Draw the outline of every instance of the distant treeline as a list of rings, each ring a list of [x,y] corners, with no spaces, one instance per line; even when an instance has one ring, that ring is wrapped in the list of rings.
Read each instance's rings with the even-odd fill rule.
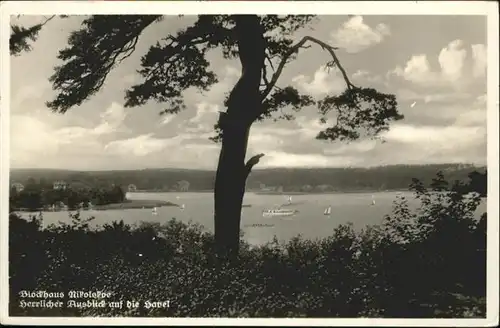
[[[52,185],[48,185],[35,181],[31,177],[22,190],[18,190],[14,185],[11,189],[9,196],[9,204],[11,210],[18,210],[35,211],[43,209],[66,209],[74,210],[80,208],[88,208],[94,205],[105,205],[109,204],[120,203],[125,200],[125,192],[120,186],[113,186],[107,189],[101,188],[74,188],[68,187],[66,188],[54,189]]]
[[[437,172],[442,171],[449,180],[468,181],[470,172],[477,172],[482,179],[486,180],[486,168],[460,164],[434,164],[432,165],[401,165],[383,166],[371,168],[283,168],[254,170],[251,174],[247,183],[247,190],[320,192],[333,191],[368,191],[405,190],[415,177],[420,180],[426,185],[430,184]],[[24,183],[28,178],[51,182],[59,180],[63,180],[71,184],[80,184],[90,186],[94,188],[107,188],[112,184],[119,185],[126,190],[129,185],[134,185],[137,190],[160,191],[178,190],[179,182],[188,182],[189,189],[184,187],[184,191],[213,190],[215,172],[203,170],[171,169],[155,169],[112,171],[83,171],[12,169],[11,174],[11,183],[17,182]]]

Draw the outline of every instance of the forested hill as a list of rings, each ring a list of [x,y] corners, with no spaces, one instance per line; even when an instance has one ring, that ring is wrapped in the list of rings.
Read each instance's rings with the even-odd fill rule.
[[[370,168],[280,168],[253,170],[246,185],[248,190],[275,191],[321,191],[403,190],[407,189],[413,178],[417,178],[428,183],[435,177],[437,172],[442,171],[448,181],[459,180],[465,182],[468,178],[468,174],[474,171],[485,172],[485,167],[476,167],[471,165],[457,164],[437,164],[433,165],[403,165],[385,166]],[[130,185],[135,185],[137,190],[161,191],[178,190],[191,191],[212,190],[215,172],[211,171],[180,169],[156,169],[113,171],[76,171],[49,169],[11,169],[10,183],[19,183],[23,184],[34,182],[50,185],[56,181],[64,181],[75,187],[107,187],[113,184],[122,186],[126,188]]]

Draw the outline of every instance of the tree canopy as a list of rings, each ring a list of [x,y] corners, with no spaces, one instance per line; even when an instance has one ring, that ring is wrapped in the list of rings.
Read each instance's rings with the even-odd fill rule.
[[[397,103],[394,95],[381,93],[374,89],[355,86],[342,66],[335,52],[337,48],[313,37],[306,36],[297,41],[293,34],[315,20],[313,15],[260,16],[260,23],[264,31],[265,47],[265,64],[261,67],[262,77],[260,92],[261,106],[253,120],[274,119],[293,120],[295,112],[306,106],[317,105],[322,123],[328,124],[328,114],[335,110],[335,124],[327,127],[317,135],[317,139],[336,140],[355,140],[363,134],[374,136],[387,129],[390,121],[404,118],[397,110]],[[236,23],[237,15],[200,15],[194,24],[174,34],[168,34],[151,47],[141,60],[141,67],[138,72],[144,80],[125,91],[125,107],[141,106],[151,100],[166,105],[160,114],[174,114],[186,109],[182,93],[187,89],[193,87],[203,92],[218,82],[218,76],[210,69],[206,54],[210,49],[220,48],[225,59],[238,58],[242,53],[238,46]],[[160,15],[94,15],[84,20],[80,29],[71,33],[67,47],[59,52],[58,58],[64,63],[57,67],[50,80],[59,92],[55,98],[46,104],[54,111],[64,113],[73,106],[81,104],[99,91],[110,71],[134,51],[141,33],[149,26],[165,18]],[[323,99],[315,99],[309,95],[302,94],[292,85],[279,86],[278,81],[286,65],[296,58],[302,49],[317,45],[332,56],[326,65],[327,69],[340,69],[347,89],[339,95],[329,95]],[[221,128],[216,124],[217,135],[212,140],[220,142]],[[225,103],[232,101],[229,96]]]

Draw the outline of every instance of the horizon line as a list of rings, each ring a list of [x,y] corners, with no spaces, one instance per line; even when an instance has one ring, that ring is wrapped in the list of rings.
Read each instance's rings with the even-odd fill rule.
[[[467,163],[439,163],[405,164],[402,163],[398,164],[388,164],[368,166],[318,166],[320,167],[312,166],[298,166],[294,167],[290,166],[282,166],[260,168],[256,168],[251,171],[275,170],[277,169],[288,170],[293,170],[302,169],[306,170],[323,169],[371,169],[387,167],[406,166],[420,167],[427,166],[466,166],[480,168],[487,168],[487,164]],[[199,171],[212,172],[216,172],[216,169],[204,169],[172,167],[133,168],[127,169],[92,169],[88,170],[55,168],[37,168],[21,167],[23,168],[10,167],[9,171],[17,170],[20,171],[22,170],[49,171],[85,172],[108,172],[131,171],[161,170]]]

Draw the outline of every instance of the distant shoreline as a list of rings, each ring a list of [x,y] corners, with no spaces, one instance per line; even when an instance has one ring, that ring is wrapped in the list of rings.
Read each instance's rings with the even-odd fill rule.
[[[127,200],[122,203],[117,203],[102,205],[97,205],[92,208],[94,210],[102,210],[123,209],[151,209],[155,207],[179,207],[179,205],[168,201],[154,200]]]
[[[378,190],[358,190],[336,191],[313,191],[309,192],[297,191],[288,191],[290,192],[282,191],[284,192],[272,191],[246,190],[246,193],[253,193],[257,195],[306,195],[329,194],[336,194],[359,193],[371,193],[394,192],[406,192],[410,189],[406,189],[400,188],[402,189]],[[186,192],[176,191],[169,191],[147,190],[138,190],[136,191],[128,191],[128,193],[175,193],[179,194],[186,193],[213,193],[213,190],[194,190]]]
[[[89,209],[62,209],[54,211],[49,210],[41,208],[34,210],[29,210],[21,208],[12,210],[15,212],[29,212],[33,213],[42,211],[43,212],[59,212],[76,211],[80,211],[85,212],[90,210],[97,211],[125,209],[151,209],[157,207],[179,207],[179,205],[171,202],[158,200],[126,200],[121,203],[116,203],[101,205],[96,205]]]
[[[125,191],[128,193],[213,193],[213,190],[199,190],[181,191],[161,190],[137,190],[133,191]]]
[[[337,191],[323,191],[325,192],[320,191],[302,192],[291,192],[293,191],[288,192],[266,191],[249,191],[259,195],[291,195],[289,196],[296,195],[308,195],[331,194],[342,194],[365,193],[373,193],[396,192],[405,192],[410,190],[408,189],[393,189],[391,190],[359,190]]]

